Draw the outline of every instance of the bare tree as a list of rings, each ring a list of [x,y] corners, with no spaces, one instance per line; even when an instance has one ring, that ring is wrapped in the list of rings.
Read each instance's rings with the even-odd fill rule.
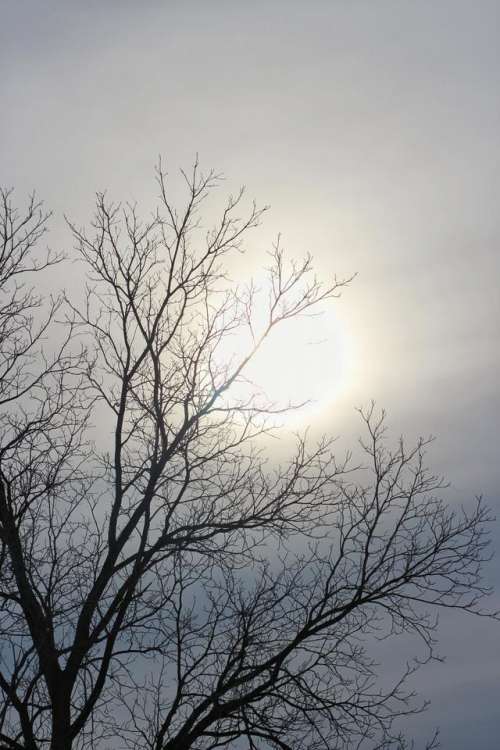
[[[42,300],[28,285],[30,276],[61,260],[49,254],[37,262],[36,255],[48,218],[34,198],[21,215],[12,207],[10,193],[2,193],[0,252],[0,420],[0,636],[0,747],[10,750],[126,747],[176,750],[227,747],[298,749],[401,746],[393,720],[420,709],[405,684],[415,666],[408,665],[395,685],[382,690],[369,646],[371,636],[419,635],[432,659],[436,610],[450,607],[481,614],[481,564],[486,556],[486,512],[479,502],[469,511],[455,511],[438,498],[443,482],[424,468],[425,441],[388,448],[383,419],[371,408],[363,412],[365,467],[335,457],[330,439],[312,446],[301,436],[287,464],[276,467],[257,439],[271,428],[267,417],[280,409],[252,390],[233,392],[247,365],[273,328],[338,295],[346,280],[323,284],[313,276],[311,259],[288,265],[278,244],[271,254],[265,322],[258,329],[253,308],[262,303],[253,284],[237,289],[226,276],[225,263],[262,216],[255,206],[241,219],[243,192],[229,199],[213,229],[202,231],[199,205],[219,183],[216,174],[184,173],[188,200],[178,211],[168,196],[166,174],[159,165],[160,207],[149,219],[141,220],[135,205],[116,206],[99,193],[91,230],[70,226],[88,273],[85,300]],[[247,353],[227,359],[223,343],[231,336],[247,337]]]

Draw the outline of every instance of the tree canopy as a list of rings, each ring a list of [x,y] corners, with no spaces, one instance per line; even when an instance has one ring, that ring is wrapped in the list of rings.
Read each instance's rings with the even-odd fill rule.
[[[389,442],[383,415],[372,406],[361,411],[363,462],[335,454],[331,437],[314,444],[301,434],[287,461],[278,466],[260,438],[272,429],[272,415],[289,405],[269,403],[259,391],[233,389],[245,377],[246,367],[272,329],[336,297],[349,280],[322,281],[314,276],[311,256],[289,263],[278,242],[271,252],[264,297],[251,284],[235,286],[227,274],[227,260],[240,250],[264,212],[254,205],[244,215],[244,191],[230,198],[209,229],[201,221],[202,202],[220,181],[215,173],[202,174],[197,164],[184,177],[187,199],[180,208],[171,201],[166,172],[158,165],[159,206],[145,219],[134,205],[115,204],[104,194],[97,195],[94,219],[88,229],[69,223],[83,267],[81,293],[45,298],[36,290],[40,273],[68,273],[63,257],[42,249],[49,216],[34,196],[23,210],[15,208],[12,191],[0,193],[0,748],[18,750],[121,747],[181,750],[223,747],[284,750],[403,747],[395,719],[421,709],[406,684],[417,662],[407,663],[394,685],[381,683],[369,639],[416,633],[432,658],[437,612],[444,607],[482,614],[481,565],[488,558],[486,528],[490,515],[479,500],[466,510],[448,506],[442,498],[443,482],[425,467],[426,440]],[[250,345],[243,355],[223,356],[226,338],[244,334]],[[264,324],[256,325],[255,305],[265,304]]]

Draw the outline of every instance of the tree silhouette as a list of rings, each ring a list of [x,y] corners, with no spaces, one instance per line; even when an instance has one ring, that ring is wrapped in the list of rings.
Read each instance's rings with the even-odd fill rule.
[[[383,416],[372,407],[362,412],[364,465],[355,465],[350,457],[335,458],[331,439],[312,446],[301,436],[287,462],[279,466],[269,459],[259,438],[271,429],[269,415],[280,410],[255,390],[234,391],[244,378],[246,367],[272,329],[339,294],[346,280],[323,284],[313,276],[311,257],[298,264],[286,263],[279,243],[271,252],[264,324],[258,329],[253,311],[262,300],[254,286],[236,287],[228,279],[225,264],[263,214],[255,205],[241,218],[243,192],[231,197],[211,230],[202,230],[199,206],[220,181],[215,173],[183,173],[188,195],[182,210],[174,208],[161,164],[157,171],[161,205],[151,217],[141,220],[134,205],[116,205],[98,193],[94,219],[88,231],[69,224],[88,274],[83,296],[42,299],[34,287],[39,273],[63,260],[51,253],[37,257],[49,216],[33,196],[24,212],[16,211],[9,191],[1,192],[0,247],[0,635],[0,747],[10,750],[128,747],[175,750],[229,747],[300,749],[404,746],[393,727],[395,719],[420,709],[405,684],[415,665],[407,665],[397,683],[383,689],[370,650],[370,637],[417,633],[432,658],[436,610],[449,607],[481,614],[481,564],[487,557],[485,523],[490,519],[479,501],[470,511],[455,511],[438,498],[443,482],[424,467],[425,443],[387,445]],[[239,357],[223,357],[225,341],[233,336],[247,337],[249,350]]]

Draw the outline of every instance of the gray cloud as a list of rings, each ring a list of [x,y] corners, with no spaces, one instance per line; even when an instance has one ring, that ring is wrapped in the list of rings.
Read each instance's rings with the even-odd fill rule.
[[[56,213],[51,241],[58,248],[69,241],[60,216],[64,210],[81,222],[89,214],[94,190],[108,187],[120,197],[134,197],[147,208],[155,194],[150,168],[160,151],[174,168],[189,163],[198,150],[204,164],[222,169],[230,177],[228,188],[244,180],[253,196],[275,208],[258,239],[264,244],[280,230],[292,252],[313,251],[320,273],[359,271],[359,277],[339,304],[338,315],[353,343],[351,378],[335,402],[318,417],[312,428],[352,434],[356,428],[351,407],[375,397],[387,408],[396,432],[437,434],[433,463],[451,479],[450,500],[458,503],[481,491],[495,509],[499,507],[498,432],[500,401],[498,393],[500,296],[498,292],[500,223],[498,214],[500,105],[499,6],[496,2],[336,2],[213,2],[9,3],[2,9],[0,155],[1,181],[23,192],[36,187]],[[486,621],[445,617],[440,650],[448,655],[448,664],[424,670],[417,685],[434,700],[430,712],[412,723],[417,738],[439,723],[444,747],[488,749],[495,735],[498,629]],[[499,561],[490,567],[490,579],[500,582]],[[500,547],[498,523],[494,530],[495,546]],[[252,269],[252,257],[241,262]]]

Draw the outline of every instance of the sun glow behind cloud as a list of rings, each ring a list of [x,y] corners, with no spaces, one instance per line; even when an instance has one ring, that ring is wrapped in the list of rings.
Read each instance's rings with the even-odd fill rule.
[[[301,316],[292,320],[285,321],[275,327],[261,345],[244,370],[244,381],[236,383],[231,390],[231,398],[246,399],[256,390],[277,409],[283,409],[293,404],[298,407],[280,414],[280,421],[299,426],[312,419],[320,411],[340,396],[348,381],[348,373],[351,368],[351,348],[348,344],[348,338],[331,304],[320,313]],[[224,342],[223,357],[235,364],[243,360],[251,347],[251,336],[240,330]]]

